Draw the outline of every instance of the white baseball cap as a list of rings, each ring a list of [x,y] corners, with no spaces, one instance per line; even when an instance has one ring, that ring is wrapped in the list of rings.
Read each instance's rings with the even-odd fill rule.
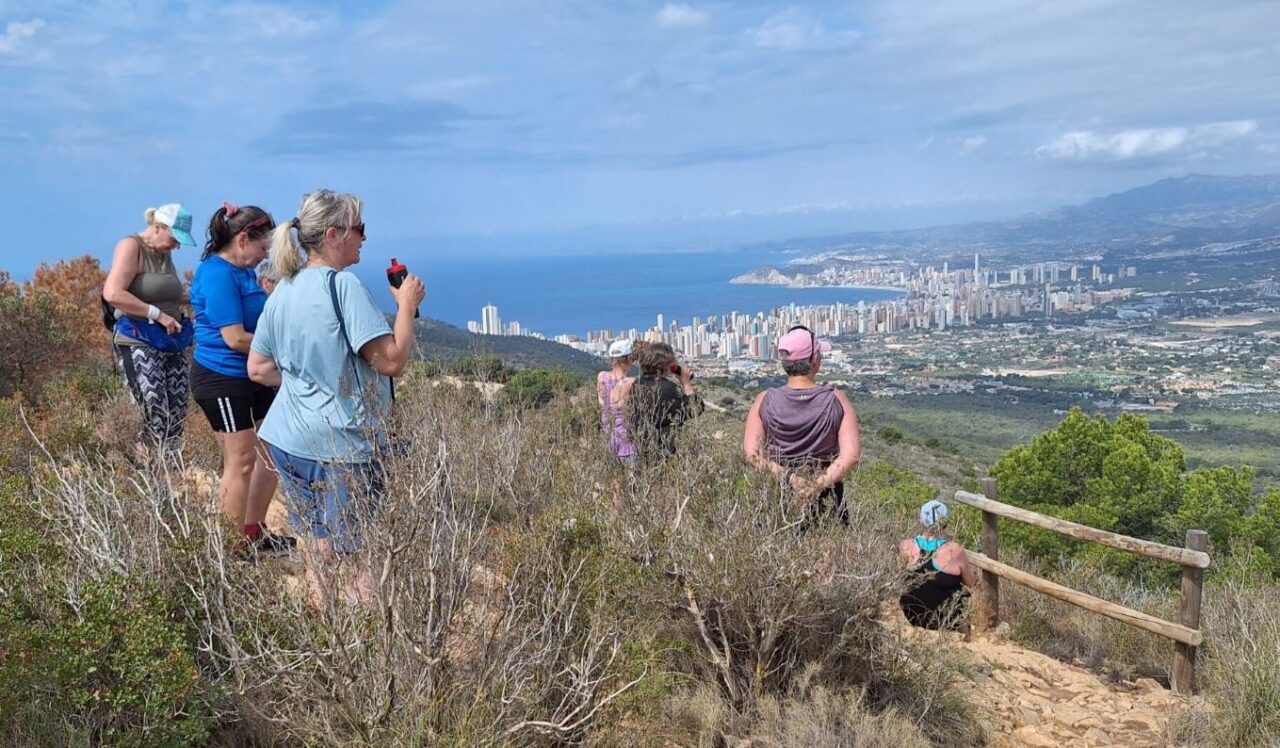
[[[923,504],[920,510],[920,518],[921,524],[925,527],[930,527],[939,523],[947,518],[949,514],[949,508],[942,502],[935,499]]]
[[[176,203],[162,205],[154,210],[154,220],[169,227],[171,231],[180,244],[191,246],[197,246],[191,232],[193,225],[192,215],[183,205]]]
[[[609,347],[608,354],[610,358],[619,358],[629,356],[633,353],[633,342],[630,338],[613,341]]]

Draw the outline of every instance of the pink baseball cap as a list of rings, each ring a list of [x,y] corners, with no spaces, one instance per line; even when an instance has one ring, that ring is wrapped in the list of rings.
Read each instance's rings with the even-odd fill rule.
[[[811,331],[806,328],[796,328],[782,335],[777,342],[778,357],[787,361],[796,361],[808,359],[813,355],[813,346],[816,342],[818,350],[824,353],[832,351],[832,347],[829,341],[817,339]]]

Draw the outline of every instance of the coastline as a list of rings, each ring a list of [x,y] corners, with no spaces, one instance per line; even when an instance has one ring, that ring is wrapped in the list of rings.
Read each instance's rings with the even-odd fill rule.
[[[779,282],[731,279],[728,283],[736,285],[781,286],[789,288],[802,290],[807,289],[841,289],[881,291],[901,293],[908,293],[908,289],[902,287],[890,286],[835,284],[819,284],[813,285],[788,282]]]

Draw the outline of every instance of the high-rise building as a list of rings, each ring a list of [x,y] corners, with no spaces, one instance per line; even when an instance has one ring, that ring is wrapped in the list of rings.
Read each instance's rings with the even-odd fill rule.
[[[495,305],[489,304],[482,308],[481,330],[483,334],[490,335],[502,335],[502,327],[498,312],[498,308]]]

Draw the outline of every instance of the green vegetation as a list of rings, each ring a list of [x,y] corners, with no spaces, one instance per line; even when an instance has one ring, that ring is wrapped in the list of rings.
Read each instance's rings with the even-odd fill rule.
[[[1171,439],[1152,433],[1145,418],[1125,413],[1113,422],[1101,416],[1090,418],[1075,408],[1056,427],[1005,454],[990,470],[1000,483],[1000,500],[1097,528],[1180,546],[1187,529],[1206,529],[1216,549],[1226,549],[1232,542],[1252,549],[1258,566],[1280,577],[1280,489],[1272,489],[1258,498],[1253,493],[1253,471],[1248,468],[1201,468],[1187,473],[1183,449]],[[1007,534],[1033,557],[1044,560],[1077,553],[1103,554],[1111,563],[1129,563],[1129,554],[1070,543],[1058,535],[1014,523]]]
[[[1004,452],[1057,425],[1065,412],[1076,406],[1090,414],[1099,413],[1095,405],[1069,393],[1036,399],[983,393],[902,396],[889,398],[860,397],[852,395],[860,417],[882,427],[892,427],[917,440],[933,437],[954,448],[964,457],[993,464]],[[1170,414],[1144,413],[1152,432],[1173,438],[1183,447],[1189,467],[1249,465],[1262,486],[1280,485],[1280,420],[1273,416],[1199,406],[1185,406]]]

